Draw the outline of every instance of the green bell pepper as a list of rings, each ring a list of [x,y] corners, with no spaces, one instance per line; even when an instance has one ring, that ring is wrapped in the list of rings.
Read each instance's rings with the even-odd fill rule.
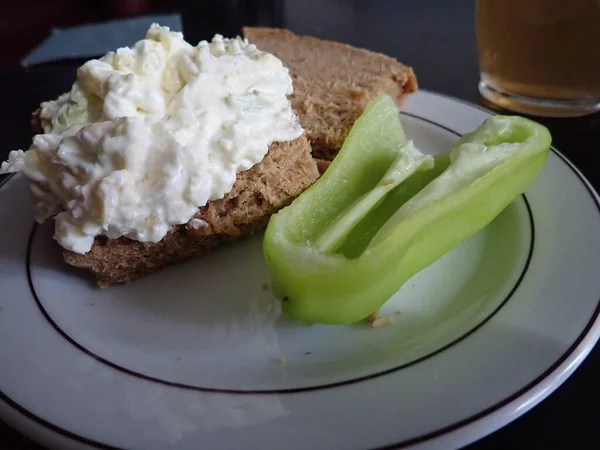
[[[282,309],[289,316],[309,323],[346,324],[361,320],[379,309],[407,280],[487,225],[519,195],[525,191],[541,170],[549,152],[551,137],[546,128],[532,121],[517,116],[496,116],[487,120],[474,131],[461,137],[447,153],[434,157],[423,154],[407,141],[393,100],[384,94],[372,101],[354,124],[339,153],[323,176],[292,203],[272,217],[266,231],[263,245],[265,260],[271,276],[273,294],[283,302]]]

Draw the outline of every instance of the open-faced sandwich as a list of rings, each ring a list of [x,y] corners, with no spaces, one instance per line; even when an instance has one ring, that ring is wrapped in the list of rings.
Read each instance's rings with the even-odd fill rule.
[[[245,28],[245,38],[228,39],[218,35],[193,47],[181,34],[155,24],[150,27],[145,38],[129,48],[122,48],[81,65],[71,91],[42,105],[36,116],[42,133],[35,136],[28,152],[13,151],[1,172],[21,172],[30,180],[36,219],[40,222],[53,217],[55,221],[55,238],[63,248],[66,263],[93,271],[100,286],[129,281],[174,262],[204,253],[220,244],[265,229],[270,216],[288,204],[315,181],[342,145],[343,139],[368,102],[381,92],[389,93],[400,107],[406,95],[417,89],[413,71],[390,57],[338,43],[299,36],[283,29]]]

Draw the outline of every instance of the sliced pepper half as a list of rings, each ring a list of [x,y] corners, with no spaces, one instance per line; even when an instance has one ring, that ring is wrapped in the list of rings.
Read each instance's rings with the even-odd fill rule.
[[[519,195],[526,190],[541,170],[549,152],[551,137],[546,128],[530,120],[515,116],[496,116],[487,120],[474,131],[461,137],[447,153],[434,157],[421,153],[406,139],[395,104],[389,96],[381,95],[372,101],[355,123],[338,155],[322,177],[292,203],[271,218],[264,239],[264,255],[272,280],[273,294],[283,302],[283,310],[289,316],[308,323],[345,324],[361,320],[379,309],[407,280],[487,225]]]

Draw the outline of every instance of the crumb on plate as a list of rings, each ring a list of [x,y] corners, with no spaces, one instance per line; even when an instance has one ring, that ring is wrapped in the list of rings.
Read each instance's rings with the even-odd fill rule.
[[[373,312],[368,316],[366,320],[371,324],[376,320],[378,316],[378,312]]]
[[[380,315],[378,312],[375,312],[370,314],[367,318],[367,320],[373,328],[377,328],[388,325],[392,326],[395,325],[395,317],[394,319],[395,314]],[[395,313],[398,314],[398,312]]]

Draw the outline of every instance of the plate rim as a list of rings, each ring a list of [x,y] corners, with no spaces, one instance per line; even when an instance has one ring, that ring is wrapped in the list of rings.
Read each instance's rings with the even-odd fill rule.
[[[598,299],[595,309],[578,336],[557,360],[538,376],[516,392],[475,414],[436,430],[394,443],[376,447],[372,450],[380,450],[396,448],[415,448],[427,443],[435,445],[453,436],[458,444],[465,445],[491,433],[506,425],[536,406],[564,383],[590,353],[600,337],[600,299]],[[49,431],[56,434],[55,438],[73,443],[83,444],[89,448],[108,450],[126,450],[121,447],[116,447],[84,437],[51,423],[24,408],[0,390],[0,406],[5,406],[17,414],[3,414],[0,419],[16,430],[45,446],[57,443],[39,440],[35,436],[41,431]],[[593,186],[581,171],[559,150],[552,145],[551,150],[572,171],[588,192],[600,213],[600,196]],[[440,97],[481,111],[491,116],[499,113],[484,107],[456,97],[438,92],[420,88],[419,92],[436,97]],[[9,175],[0,181],[0,188],[15,176]],[[39,432],[32,435],[26,432],[31,426]]]

